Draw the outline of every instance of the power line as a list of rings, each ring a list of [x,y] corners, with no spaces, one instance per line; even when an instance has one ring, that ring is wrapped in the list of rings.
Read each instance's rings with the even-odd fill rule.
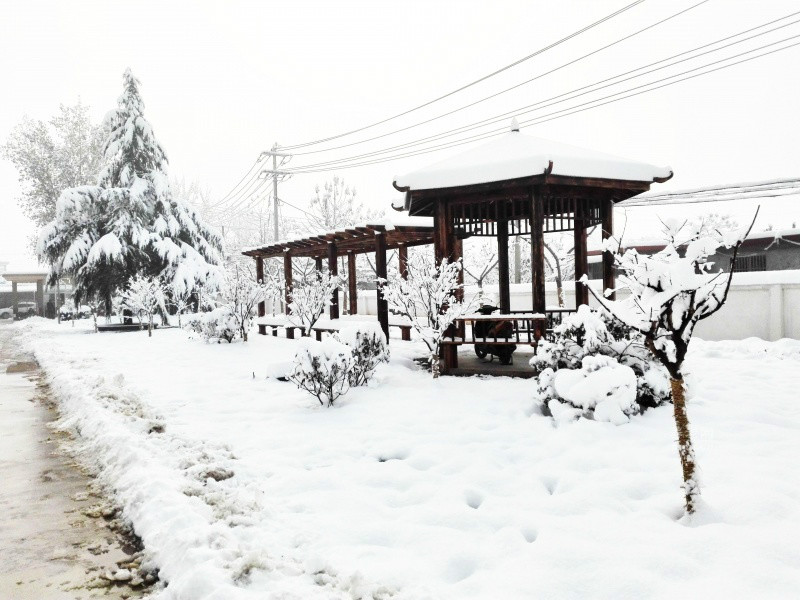
[[[686,58],[601,86],[600,85],[652,66],[657,65],[717,44],[797,15],[799,11],[781,18],[715,41],[595,82],[510,111],[434,135],[384,149],[353,156],[296,167],[300,169],[313,168],[341,163],[382,154],[453,136],[500,122],[510,116],[517,116],[533,112],[620,84],[700,57],[759,37],[798,23],[800,19],[774,28]],[[650,85],[664,79],[642,85]]]
[[[799,36],[791,36],[776,42],[716,61],[651,82],[612,94],[539,117],[520,122],[520,127],[533,125],[561,118],[603,106],[633,97],[691,79],[763,57],[797,46],[798,43],[793,44],[725,65],[700,73],[604,102],[600,101],[610,98],[689,73],[757,51]],[[459,146],[472,142],[498,136],[505,132],[505,128],[474,135],[467,138],[414,151],[373,160],[322,168],[298,167],[291,173],[307,173],[322,172],[381,163],[403,158],[425,154],[447,148]],[[586,105],[597,103],[592,106]]]
[[[341,138],[385,123],[406,115],[433,104],[469,88],[560,45],[573,38],[578,36],[644,2],[646,0],[635,0],[635,1],[591,24],[573,33],[491,73],[436,98],[397,114],[357,129],[317,140],[282,147],[284,151],[313,145]]]
[[[303,152],[296,152],[295,155],[305,155],[326,152],[349,147],[380,139],[418,127],[467,109],[514,90],[581,61],[644,32],[668,21],[704,4],[710,0],[702,0],[702,1],[656,22],[635,32],[604,46],[527,80],[475,101],[436,116],[399,129],[369,138],[337,146],[315,150],[310,150]],[[765,27],[768,23],[755,28]]]
[[[253,170],[257,166],[261,159],[260,156],[251,166],[245,174],[236,184],[233,188],[218,201],[208,208],[213,208],[223,203],[236,190]]]

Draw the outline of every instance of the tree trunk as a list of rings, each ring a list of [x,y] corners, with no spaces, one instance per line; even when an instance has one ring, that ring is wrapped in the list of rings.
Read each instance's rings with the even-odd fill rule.
[[[434,379],[439,378],[440,374],[440,364],[439,351],[431,353],[431,372]]]
[[[148,321],[148,337],[152,337],[153,323],[153,318],[151,314]]]
[[[686,512],[691,515],[695,510],[695,500],[700,495],[700,491],[695,472],[695,458],[689,430],[689,423],[686,411],[684,383],[683,379],[670,378],[674,415],[678,435],[679,453],[683,474]]]

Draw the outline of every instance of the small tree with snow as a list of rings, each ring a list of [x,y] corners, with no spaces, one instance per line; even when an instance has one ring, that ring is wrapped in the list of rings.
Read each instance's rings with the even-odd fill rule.
[[[303,339],[298,342],[300,346],[295,356],[294,367],[289,379],[299,387],[317,398],[322,406],[332,406],[337,398],[349,391],[350,385],[350,375],[353,365],[353,354],[351,348],[330,335],[320,342],[309,338]]]
[[[123,306],[138,316],[140,321],[145,317],[148,324],[148,337],[152,336],[154,314],[164,307],[164,292],[162,284],[156,279],[137,275],[130,279],[126,288],[122,294],[122,302]]]
[[[428,348],[433,378],[438,378],[440,371],[439,358],[442,339],[446,331],[456,319],[472,312],[475,308],[473,299],[463,301],[456,292],[464,287],[459,282],[459,275],[462,268],[461,261],[451,262],[444,258],[438,266],[433,259],[422,253],[413,253],[409,259],[407,266],[408,276],[405,280],[396,273],[387,281],[382,282],[381,290],[391,309],[396,313],[405,317],[411,321],[413,327]]]
[[[327,272],[320,272],[316,271],[305,281],[301,281],[294,285],[290,291],[290,299],[289,306],[292,320],[295,324],[304,327],[304,335],[309,336],[312,328],[324,312],[324,309],[330,305],[333,291],[338,288],[341,283],[340,278]]]
[[[604,249],[614,254],[621,285],[631,293],[623,300],[611,301],[589,288],[599,303],[618,319],[642,334],[647,347],[669,373],[684,483],[685,506],[688,514],[694,513],[700,492],[686,408],[683,366],[694,329],[698,322],[716,313],[726,301],[739,248],[752,227],[742,232],[702,231],[701,226],[683,221],[665,223],[666,248],[650,256],[642,255],[633,249],[622,252],[619,242],[611,238],[606,240]],[[713,271],[713,264],[707,259],[721,247],[732,248],[729,272]]]
[[[192,306],[192,300],[193,290],[183,285],[178,285],[172,284],[167,287],[168,300],[167,303],[175,309],[178,319],[178,327],[182,327],[181,317]]]
[[[235,262],[231,267],[226,270],[223,284],[220,291],[222,299],[221,305],[225,307],[228,315],[235,325],[235,329],[241,337],[244,342],[248,342],[248,333],[256,316],[258,304],[264,300],[267,294],[266,286],[261,282],[255,281],[254,275],[247,269]]]

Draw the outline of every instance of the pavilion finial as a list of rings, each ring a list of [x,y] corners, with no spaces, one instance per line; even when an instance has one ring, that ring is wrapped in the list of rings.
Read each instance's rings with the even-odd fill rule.
[[[511,121],[510,130],[512,132],[519,132],[520,129],[519,124],[516,117],[513,117]]]

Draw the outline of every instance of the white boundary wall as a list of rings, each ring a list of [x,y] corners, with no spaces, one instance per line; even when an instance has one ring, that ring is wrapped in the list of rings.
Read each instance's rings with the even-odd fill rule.
[[[708,340],[740,340],[754,336],[771,342],[786,337],[800,340],[800,270],[735,273],[727,302],[720,311],[711,317],[699,323],[695,333],[697,337]],[[531,311],[531,284],[511,284],[511,309],[519,311]],[[376,290],[359,290],[358,295],[359,314],[377,315]],[[574,283],[570,281],[564,284],[565,307],[574,307]],[[547,307],[558,307],[555,284],[547,282]],[[483,290],[490,302],[497,302],[497,285],[486,285]],[[589,283],[596,289],[600,289],[601,281],[594,280]],[[344,294],[340,290],[340,304],[346,307]],[[477,288],[469,287],[467,293],[477,293]],[[590,304],[595,305],[594,299],[590,298]]]

